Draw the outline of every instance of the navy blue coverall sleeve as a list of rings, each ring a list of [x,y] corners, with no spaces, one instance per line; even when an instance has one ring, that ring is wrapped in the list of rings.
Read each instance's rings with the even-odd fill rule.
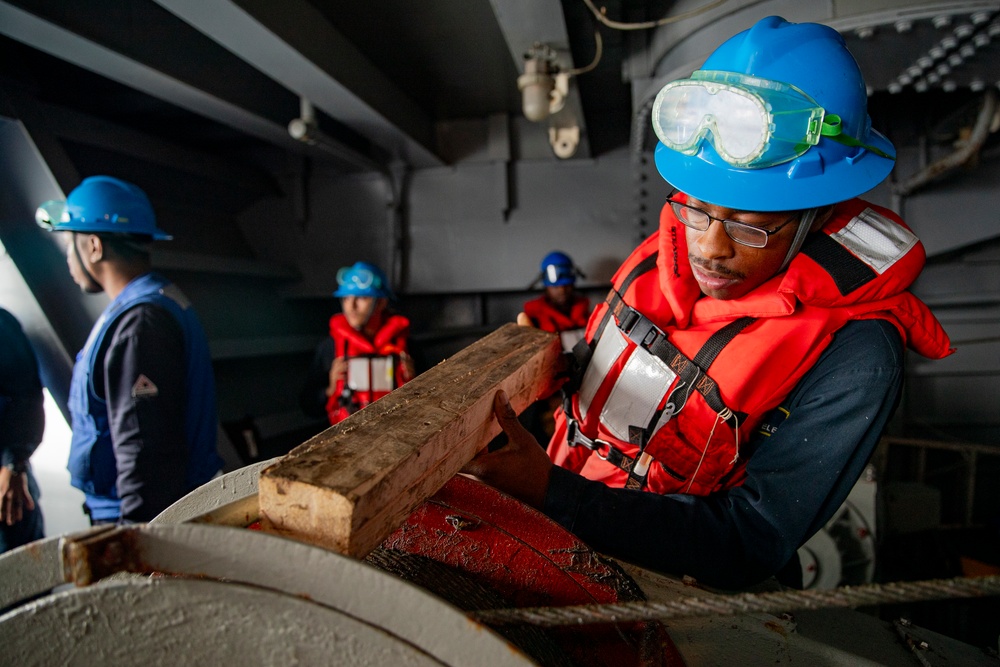
[[[745,482],[739,487],[708,496],[664,495],[608,487],[558,467],[553,469],[544,507],[545,513],[599,551],[654,570],[677,575],[691,575],[704,584],[737,590],[758,583],[780,570],[810,536],[820,529],[841,505],[862,472],[896,406],[902,385],[902,343],[894,326],[878,319],[850,323],[838,332],[828,348],[780,406],[765,418],[764,427],[751,441]]]
[[[42,439],[45,421],[43,405],[43,395],[37,360],[29,341],[17,319],[6,310],[0,309],[0,465],[13,465],[26,463]]]
[[[121,502],[121,519],[123,523],[149,521],[187,492],[186,475],[188,456],[185,428],[186,378],[186,361],[183,331],[177,321],[162,307],[150,304],[139,304],[121,315],[114,330],[105,337],[106,348],[98,356],[103,359],[103,387],[96,387],[98,395],[105,395],[117,470],[117,488]]]

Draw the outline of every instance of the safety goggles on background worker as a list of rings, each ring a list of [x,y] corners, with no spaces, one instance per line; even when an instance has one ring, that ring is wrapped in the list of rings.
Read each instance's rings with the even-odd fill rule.
[[[572,265],[550,264],[545,267],[544,279],[548,285],[557,285],[570,284],[576,280],[576,271]]]
[[[371,288],[375,290],[381,290],[383,286],[380,277],[376,275],[370,270],[355,266],[340,268],[337,273],[336,279],[339,286],[345,288],[352,288],[360,290],[367,290]]]
[[[672,82],[663,87],[654,100],[652,122],[656,135],[665,146],[686,155],[696,155],[703,140],[708,139],[722,159],[733,166],[747,168],[763,168],[787,162],[800,156],[825,137],[845,145],[864,148],[882,157],[895,159],[880,150],[841,133],[841,117],[826,112],[815,100],[794,86],[733,72],[698,70],[690,78]]]
[[[691,206],[687,204],[667,199],[677,219],[686,226],[701,232],[707,231],[713,220],[719,221],[727,234],[732,240],[740,244],[756,248],[762,248],[766,246],[770,236],[776,233],[796,219],[800,217],[801,212],[797,212],[783,222],[772,229],[768,229],[733,220],[717,218],[700,209]]]

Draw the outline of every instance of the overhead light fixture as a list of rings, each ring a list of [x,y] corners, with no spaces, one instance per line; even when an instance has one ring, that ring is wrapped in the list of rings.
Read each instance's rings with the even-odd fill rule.
[[[300,97],[300,117],[291,120],[288,124],[288,131],[291,137],[304,143],[313,144],[316,142],[315,136],[318,130],[314,109],[310,101],[304,97]]]
[[[569,73],[560,72],[556,59],[556,52],[548,45],[537,43],[525,54],[524,73],[517,78],[517,85],[522,94],[522,106],[525,117],[530,121],[539,122],[556,113],[564,107],[568,90]]]

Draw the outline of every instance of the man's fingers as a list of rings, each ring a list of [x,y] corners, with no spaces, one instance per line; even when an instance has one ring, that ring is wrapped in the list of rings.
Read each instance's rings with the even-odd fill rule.
[[[539,446],[535,436],[524,427],[510,403],[506,393],[500,389],[494,397],[494,412],[504,434],[509,437],[510,441],[516,443],[520,447],[528,445]],[[506,445],[505,443],[499,447],[492,448],[488,451],[495,451]]]
[[[517,415],[510,403],[505,391],[499,389],[494,397],[494,411],[495,415],[502,426],[513,421],[517,422]]]
[[[517,316],[516,322],[519,326],[532,327],[534,326],[529,316],[525,312],[520,312]]]

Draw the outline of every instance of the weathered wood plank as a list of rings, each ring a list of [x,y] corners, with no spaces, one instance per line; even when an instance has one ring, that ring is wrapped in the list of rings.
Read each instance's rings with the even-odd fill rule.
[[[556,375],[561,368],[561,347],[557,336],[509,323],[356,414],[316,436],[262,472],[258,491],[262,528],[361,558],[381,543],[414,508],[437,491],[501,430],[492,416],[492,399],[499,388],[507,393],[516,412],[557,387]]]

